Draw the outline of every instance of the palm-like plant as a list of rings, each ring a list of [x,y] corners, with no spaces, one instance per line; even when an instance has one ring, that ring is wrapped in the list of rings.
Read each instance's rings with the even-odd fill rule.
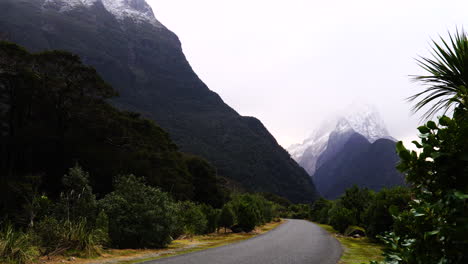
[[[414,80],[424,83],[427,87],[424,91],[418,93],[408,98],[409,102],[419,100],[413,107],[413,111],[417,112],[426,106],[430,106],[423,117],[429,119],[435,114],[443,110],[444,114],[453,107],[461,107],[466,109],[468,102],[468,37],[464,30],[460,30],[454,35],[449,34],[449,41],[445,41],[441,36],[441,45],[433,40],[432,55],[433,59],[422,57],[416,61],[429,74],[420,76],[414,76]]]

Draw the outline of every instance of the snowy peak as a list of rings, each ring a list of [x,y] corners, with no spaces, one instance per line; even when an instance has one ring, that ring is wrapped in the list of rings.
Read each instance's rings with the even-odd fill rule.
[[[311,135],[300,144],[296,144],[289,147],[288,151],[293,159],[297,161],[300,165],[304,167],[311,176],[320,164],[317,163],[320,155],[326,151],[331,135],[335,138],[338,137],[345,137],[354,133],[359,133],[372,143],[381,138],[393,139],[389,133],[379,113],[376,108],[370,105],[360,104],[352,104],[341,113],[326,119]]]
[[[147,22],[156,27],[164,27],[155,17],[151,7],[147,3],[145,0],[46,0],[44,3],[43,8],[57,8],[61,12],[65,12],[73,10],[77,8],[90,8],[98,3],[102,4],[106,10],[115,16],[117,20],[122,21],[126,19],[130,19],[137,23]]]
[[[345,113],[338,121],[335,130],[336,132],[349,130],[351,129],[365,137],[372,143],[381,138],[391,138],[383,120],[375,107],[368,105],[351,105]]]

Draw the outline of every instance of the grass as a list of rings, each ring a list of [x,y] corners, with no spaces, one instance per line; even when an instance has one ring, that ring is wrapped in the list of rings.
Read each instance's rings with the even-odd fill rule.
[[[383,260],[382,253],[382,246],[374,242],[366,237],[360,238],[356,238],[348,237],[341,235],[335,230],[331,226],[322,224],[317,224],[321,227],[336,237],[344,247],[344,251],[339,263],[340,264],[353,264],[368,263],[372,260]]]
[[[238,242],[248,239],[267,232],[275,228],[285,221],[280,222],[273,222],[257,228],[253,232],[247,233],[224,233],[223,231],[206,235],[196,236],[189,238],[183,238],[173,241],[166,249],[120,249],[122,250],[112,249],[104,250],[101,256],[93,259],[85,258],[77,258],[72,262],[75,264],[91,264],[98,263],[103,264],[108,263],[117,264],[133,264],[168,257],[204,250]],[[62,264],[63,258],[58,257],[50,260],[44,259],[46,264]]]

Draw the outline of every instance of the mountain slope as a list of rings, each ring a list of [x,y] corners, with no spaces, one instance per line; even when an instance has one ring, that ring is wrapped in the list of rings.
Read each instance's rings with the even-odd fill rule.
[[[395,168],[399,159],[396,153],[394,141],[387,139],[379,139],[372,144],[363,136],[358,133],[353,133],[346,136],[347,140],[343,145],[339,152],[334,153],[333,157],[326,160],[317,170],[314,175],[314,179],[318,190],[325,198],[334,199],[338,197],[348,188],[356,184],[360,187],[365,187],[377,191],[385,187],[390,187],[398,185],[404,185],[404,177]],[[336,139],[331,137],[330,144]],[[344,138],[338,138],[339,141]]]
[[[273,192],[297,202],[313,201],[317,195],[314,185],[306,173],[275,140],[259,120],[252,117],[242,117],[227,105],[198,78],[191,68],[182,52],[181,45],[177,37],[155,19],[151,10],[144,0],[1,0],[0,5],[0,36],[24,46],[33,51],[52,49],[64,49],[80,55],[85,63],[95,67],[105,80],[118,90],[120,98],[112,102],[120,108],[137,111],[154,120],[167,131],[183,151],[192,153],[205,157],[218,168],[218,173],[239,183],[249,190]]]

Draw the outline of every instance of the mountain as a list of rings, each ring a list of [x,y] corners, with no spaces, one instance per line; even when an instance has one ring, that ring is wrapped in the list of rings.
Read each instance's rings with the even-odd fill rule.
[[[389,187],[397,185],[404,185],[404,178],[395,168],[399,159],[395,150],[395,140],[390,136],[384,123],[375,107],[366,104],[361,105],[353,104],[344,111],[342,115],[337,115],[328,119],[308,138],[301,144],[293,145],[288,149],[295,160],[306,169],[313,179],[320,194],[327,198],[332,199],[336,198],[343,193],[345,189],[351,187],[355,184],[361,187],[367,187],[374,190],[379,190],[384,187]]]
[[[332,159],[329,159],[318,168],[314,175],[315,182],[318,190],[326,199],[336,199],[348,188],[356,185],[360,187],[365,187],[377,191],[385,187],[400,186],[405,184],[403,175],[396,170],[396,166],[399,160],[395,150],[395,142],[391,140],[382,138],[370,143],[367,138],[358,133],[351,133],[340,151],[335,154]]]
[[[270,192],[286,197],[295,202],[311,202],[318,196],[313,183],[307,174],[276,141],[259,120],[253,117],[241,116],[205,85],[192,70],[183,53],[179,39],[155,18],[149,5],[143,0],[1,0],[0,5],[0,37],[15,42],[35,52],[53,49],[67,50],[80,56],[86,64],[95,67],[101,76],[119,92],[120,97],[111,102],[121,109],[138,112],[151,119],[167,131],[182,151],[195,154],[204,157],[217,167],[218,174],[230,179],[249,190]]]
[[[358,133],[362,135],[371,142],[375,142],[377,139],[384,138],[394,140],[389,134],[387,129],[377,110],[374,106],[366,104],[361,104],[353,103],[339,114],[328,118],[319,126],[317,130],[301,144],[296,144],[289,147],[288,150],[291,155],[310,175],[314,175],[316,169],[339,151],[349,137],[354,133]]]

